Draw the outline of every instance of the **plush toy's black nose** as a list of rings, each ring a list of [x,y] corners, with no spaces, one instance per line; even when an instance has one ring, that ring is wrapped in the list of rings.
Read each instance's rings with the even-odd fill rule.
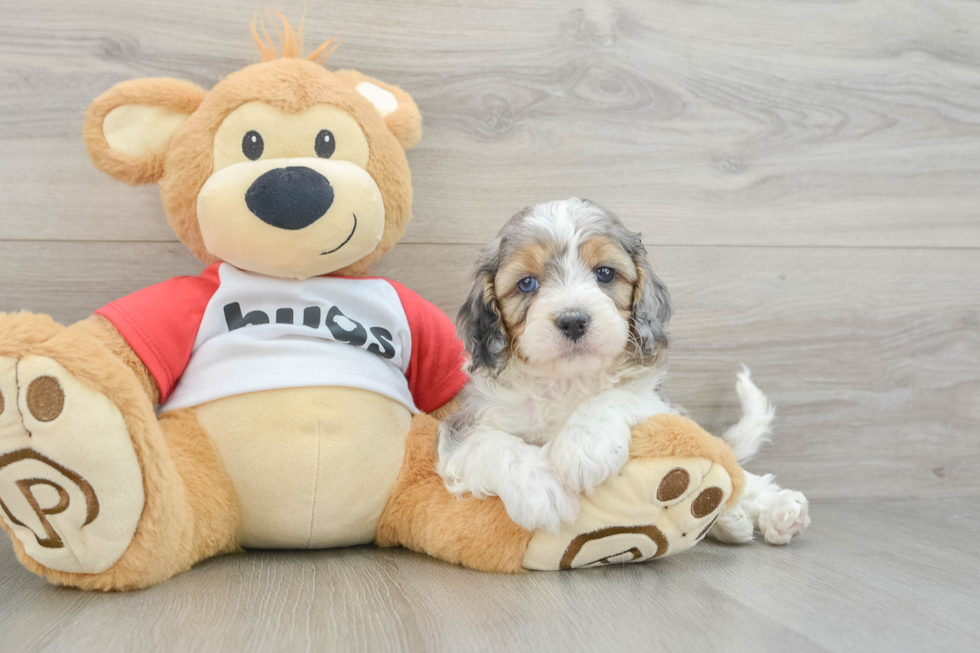
[[[258,177],[245,193],[246,204],[251,212],[263,221],[275,227],[290,230],[298,230],[309,226],[325,214],[334,200],[334,192],[327,178],[310,168],[299,166],[272,169]]]
[[[590,316],[583,314],[567,314],[559,316],[556,320],[556,324],[566,338],[575,341],[582,337],[586,333],[590,320]]]

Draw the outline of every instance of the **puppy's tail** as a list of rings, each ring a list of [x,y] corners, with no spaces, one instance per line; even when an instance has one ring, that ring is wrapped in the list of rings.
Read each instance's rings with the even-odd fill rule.
[[[742,416],[738,423],[733,426],[723,435],[723,439],[730,445],[739,463],[745,463],[755,456],[763,445],[771,440],[771,427],[775,414],[775,410],[761,390],[751,381],[749,369],[745,365],[737,376],[736,389],[742,408]]]

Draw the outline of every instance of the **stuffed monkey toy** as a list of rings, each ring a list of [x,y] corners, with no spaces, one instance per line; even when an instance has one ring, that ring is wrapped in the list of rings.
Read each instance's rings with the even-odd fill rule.
[[[556,533],[525,531],[510,521],[500,500],[451,496],[434,470],[437,425],[466,381],[462,349],[448,317],[397,281],[366,276],[370,266],[398,242],[411,216],[412,186],[405,152],[421,138],[421,115],[406,92],[352,70],[328,71],[321,65],[330,52],[328,42],[303,58],[301,36],[284,23],[278,46],[252,28],[263,61],[229,75],[209,91],[176,79],[152,78],[122,82],[95,100],[85,116],[84,139],[96,167],[130,185],[158,183],[168,222],[181,242],[208,266],[200,276],[174,278],[111,303],[68,328],[41,314],[0,314],[0,510],[22,565],[57,584],[104,590],[139,589],[166,580],[203,559],[249,547],[307,549],[371,543],[406,547],[447,561],[490,572],[578,568],[649,559],[679,552],[700,541],[718,514],[738,498],[743,475],[727,445],[682,417],[661,415],[635,427],[629,463],[582,502],[579,518]]]

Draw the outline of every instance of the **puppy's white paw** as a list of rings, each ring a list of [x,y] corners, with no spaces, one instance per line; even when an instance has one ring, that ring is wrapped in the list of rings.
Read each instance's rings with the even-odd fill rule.
[[[577,494],[584,491],[587,495],[591,495],[597,486],[614,474],[618,472],[628,459],[629,453],[630,429],[624,425],[608,425],[598,428],[594,425],[580,424],[569,422],[550,445],[549,458],[559,473],[565,486],[571,491]]]
[[[717,541],[732,544],[742,544],[750,542],[753,538],[754,525],[750,517],[741,506],[737,506],[722,514],[708,532],[708,536]]]
[[[759,526],[764,535],[766,542],[773,545],[781,545],[789,543],[794,536],[803,532],[810,523],[810,518],[808,514],[808,502],[804,495],[797,491],[784,489],[779,491],[771,506],[759,514]]]
[[[559,531],[561,522],[573,522],[578,513],[579,507],[577,495],[564,488],[556,471],[547,465],[520,464],[511,470],[511,479],[499,488],[498,495],[503,502],[508,514],[513,521],[523,528],[531,531],[543,529],[555,534]]]

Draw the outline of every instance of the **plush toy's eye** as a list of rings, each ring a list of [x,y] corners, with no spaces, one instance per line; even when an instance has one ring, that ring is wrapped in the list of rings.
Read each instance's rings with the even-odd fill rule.
[[[603,283],[609,283],[614,279],[615,275],[615,271],[608,267],[600,267],[595,270],[595,276],[598,282]]]
[[[315,151],[318,157],[323,158],[330,158],[335,151],[336,147],[335,139],[333,133],[329,130],[324,129],[317,134],[315,142]]]
[[[253,130],[246,133],[242,141],[242,150],[244,155],[249,159],[254,161],[260,158],[264,150],[264,142],[262,136],[257,132]]]
[[[539,283],[537,279],[533,277],[527,277],[518,281],[518,288],[521,292],[528,293],[532,292],[539,287]]]

